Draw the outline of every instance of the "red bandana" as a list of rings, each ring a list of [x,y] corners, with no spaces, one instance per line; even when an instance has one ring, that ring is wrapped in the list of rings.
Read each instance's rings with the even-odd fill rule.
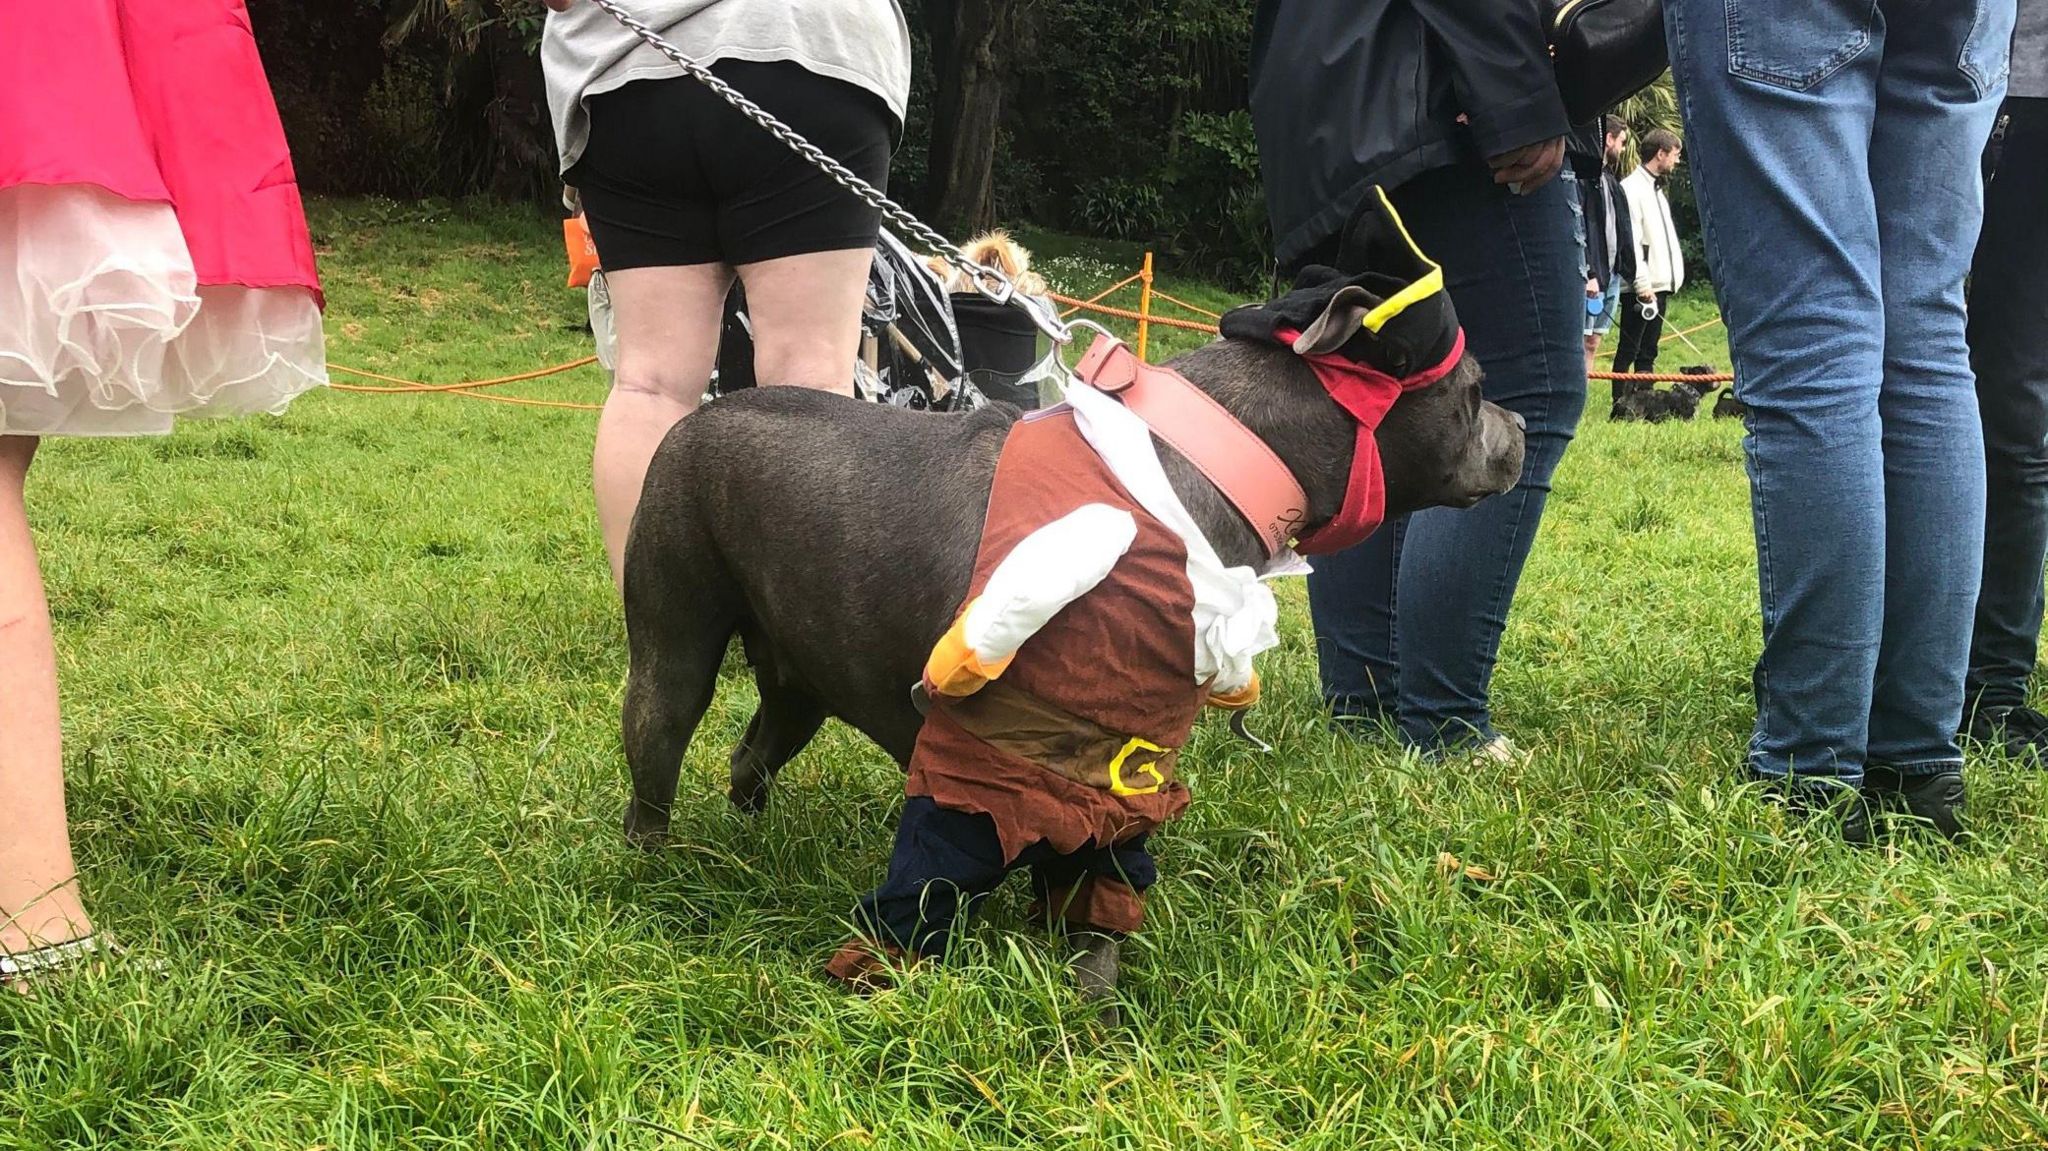
[[[1448,354],[1438,364],[1412,375],[1398,378],[1334,353],[1302,357],[1314,370],[1321,385],[1358,425],[1354,454],[1343,505],[1337,515],[1321,527],[1297,540],[1294,550],[1306,555],[1335,553],[1361,542],[1382,524],[1385,510],[1385,483],[1375,436],[1378,425],[1402,393],[1436,383],[1449,373],[1462,357],[1466,341],[1459,329]],[[1283,330],[1273,333],[1280,342],[1290,344],[1300,336],[1297,331]]]

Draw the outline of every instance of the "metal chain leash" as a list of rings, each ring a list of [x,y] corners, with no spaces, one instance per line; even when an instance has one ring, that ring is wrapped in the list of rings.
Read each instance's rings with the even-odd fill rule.
[[[998,304],[1021,307],[1041,331],[1061,345],[1071,342],[1073,326],[1061,320],[1050,301],[1018,293],[1015,283],[998,269],[972,260],[958,247],[886,195],[688,56],[611,0],[589,0],[630,31],[787,146],[965,276],[978,294]]]

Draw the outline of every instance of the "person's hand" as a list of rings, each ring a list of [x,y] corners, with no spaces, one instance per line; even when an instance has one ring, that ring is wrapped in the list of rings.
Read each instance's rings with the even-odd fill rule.
[[[1509,185],[1518,194],[1527,194],[1549,182],[1561,169],[1564,157],[1564,137],[1558,137],[1550,140],[1524,146],[1493,157],[1488,161],[1496,184]]]
[[[1602,295],[1597,279],[1588,277],[1586,284],[1585,292],[1588,297],[1597,297]]]
[[[1656,299],[1656,295],[1653,291],[1643,290],[1637,291],[1637,298],[1643,303],[1650,304],[1654,303]]]
[[[543,0],[547,7],[554,11],[559,12],[567,11],[575,2],[575,0]]]

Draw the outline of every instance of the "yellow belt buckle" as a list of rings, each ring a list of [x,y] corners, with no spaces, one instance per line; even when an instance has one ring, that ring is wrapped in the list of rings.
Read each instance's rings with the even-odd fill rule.
[[[1109,764],[1110,791],[1117,796],[1138,796],[1158,793],[1168,782],[1158,768],[1156,759],[1145,761],[1136,765],[1137,770],[1150,775],[1153,782],[1147,786],[1135,787],[1124,783],[1123,770],[1128,759],[1136,752],[1150,752],[1161,756],[1168,750],[1145,739],[1134,737],[1126,743]]]

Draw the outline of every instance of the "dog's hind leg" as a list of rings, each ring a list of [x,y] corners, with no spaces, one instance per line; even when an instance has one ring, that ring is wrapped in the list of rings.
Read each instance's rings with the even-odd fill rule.
[[[757,813],[765,809],[776,773],[810,741],[826,718],[826,708],[808,691],[790,679],[765,637],[749,630],[744,636],[750,661],[754,666],[760,701],[743,738],[732,752],[728,797],[742,812]]]
[[[713,696],[720,667],[741,611],[739,590],[730,583],[707,540],[640,540],[637,528],[626,561],[625,601],[629,648],[629,666],[622,711],[622,732],[633,792],[623,820],[627,839],[644,846],[658,845],[667,833],[682,758]]]

